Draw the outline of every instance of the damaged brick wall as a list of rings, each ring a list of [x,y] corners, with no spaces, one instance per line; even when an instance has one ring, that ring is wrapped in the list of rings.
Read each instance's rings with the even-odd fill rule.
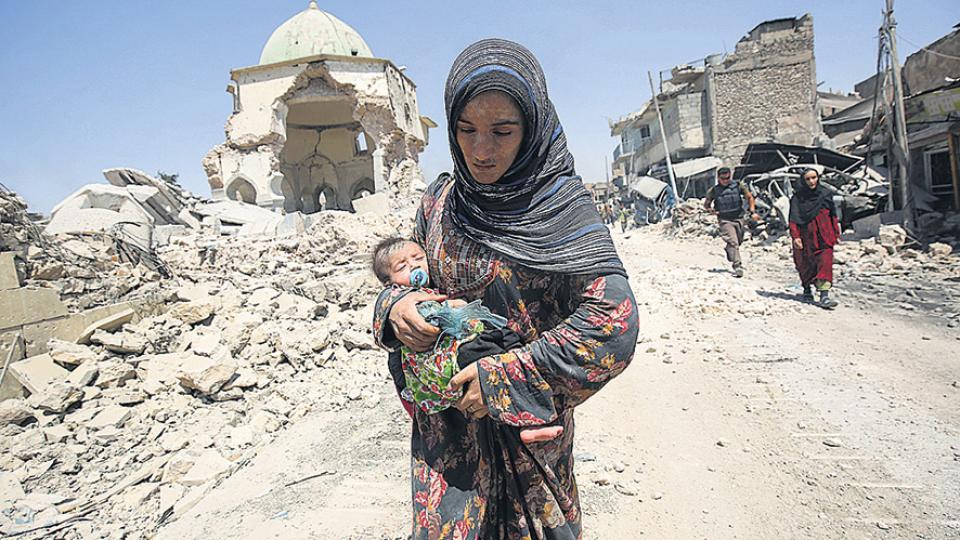
[[[823,134],[816,108],[816,73],[814,53],[814,34],[812,17],[808,14],[798,19],[764,22],[737,44],[736,52],[726,58],[722,64],[708,69],[710,110],[713,145],[713,154],[720,158],[738,160],[748,143],[773,141],[791,144],[812,145]]]

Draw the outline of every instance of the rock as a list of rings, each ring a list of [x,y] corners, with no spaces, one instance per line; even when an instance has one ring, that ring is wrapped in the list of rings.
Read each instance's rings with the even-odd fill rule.
[[[179,484],[186,486],[197,486],[218,480],[230,472],[233,464],[221,456],[216,450],[208,449],[201,454],[186,474],[180,479]]]
[[[20,482],[13,473],[0,471],[0,502],[10,502],[17,501],[24,498],[26,496]]]
[[[222,360],[208,358],[195,355],[196,361],[182,367],[177,376],[181,385],[205,395],[215,394],[235,375],[237,369],[235,364]]]
[[[623,462],[618,462],[613,465],[613,470],[618,473],[622,473],[626,470],[626,466]]]
[[[263,410],[285,417],[289,416],[293,409],[293,406],[285,399],[275,394],[271,399],[266,402],[262,407]]]
[[[136,378],[136,373],[132,366],[124,362],[117,360],[107,360],[97,364],[98,374],[96,380],[96,386],[102,389],[114,388],[124,386],[127,381]]]
[[[55,362],[65,366],[77,366],[87,362],[95,362],[99,357],[96,353],[85,346],[57,339],[50,339],[47,344],[48,349],[48,353]]]
[[[72,434],[71,430],[64,424],[59,424],[59,425],[42,428],[42,431],[47,442],[54,444],[63,444]]]
[[[42,392],[36,393],[30,396],[29,403],[36,408],[56,413],[64,412],[67,408],[81,400],[83,396],[83,392],[76,387],[68,383],[58,382],[51,384],[44,388]]]
[[[660,500],[663,498],[663,494],[660,492],[654,492],[653,496],[651,497],[655,500]]]
[[[891,254],[895,252],[906,242],[907,234],[903,227],[895,224],[889,225],[880,225],[879,231],[877,237],[877,243],[884,247]]]
[[[611,479],[609,475],[605,473],[599,473],[594,479],[594,483],[601,486],[606,486],[611,484]]]
[[[944,257],[948,256],[952,253],[953,249],[951,245],[943,243],[937,242],[933,242],[928,247],[928,251],[932,257]]]
[[[159,515],[162,516],[173,510],[174,506],[183,496],[186,488],[178,484],[172,483],[167,483],[160,486],[159,493]]]
[[[841,441],[837,439],[833,438],[828,438],[823,441],[823,444],[829,447],[841,447],[843,446]]]
[[[114,352],[122,354],[142,354],[148,343],[146,339],[142,336],[128,332],[109,333],[102,330],[96,330],[89,340],[93,343],[102,345],[107,349]]]
[[[36,456],[43,448],[46,444],[46,439],[42,431],[37,429],[29,429],[11,438],[10,451],[14,456],[24,460],[29,460]]]
[[[615,490],[623,495],[630,496],[634,496],[638,494],[636,488],[624,482],[617,482],[614,486]]]
[[[193,325],[205,320],[211,316],[215,310],[215,305],[209,301],[194,301],[177,304],[166,313],[171,317],[178,320],[188,325]]]
[[[252,292],[247,299],[247,305],[261,307],[267,306],[276,298],[280,295],[280,291],[269,287],[261,287]]]
[[[716,445],[720,447],[725,447],[729,446],[729,442],[725,439],[721,438],[716,441]]]
[[[250,425],[255,431],[266,433],[271,433],[276,431],[283,425],[278,418],[274,415],[263,410],[254,412],[251,416]]]
[[[145,482],[127,488],[121,495],[120,505],[127,509],[134,510],[139,508],[143,505],[159,490],[160,484],[156,482]]]
[[[113,405],[105,408],[98,412],[96,416],[85,426],[94,430],[103,429],[109,427],[119,428],[131,417],[132,413],[130,408],[117,405]]]
[[[28,406],[26,401],[18,398],[0,401],[0,426],[5,426],[11,424],[15,424],[19,425],[35,417],[33,409]]]
[[[24,387],[32,393],[40,393],[48,384],[65,380],[69,372],[54,362],[51,356],[46,353],[9,364],[8,376],[12,376]]]
[[[574,455],[575,462],[592,462],[597,460],[596,456],[589,452],[579,452]]]
[[[219,331],[203,329],[206,331],[197,331],[187,338],[190,344],[190,349],[197,354],[210,357],[214,356],[222,348],[221,343],[222,335]]]

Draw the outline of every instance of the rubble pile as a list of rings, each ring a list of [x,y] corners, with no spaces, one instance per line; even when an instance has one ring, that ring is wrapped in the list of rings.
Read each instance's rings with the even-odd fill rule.
[[[167,278],[141,264],[119,262],[107,243],[87,234],[51,240],[27,223],[9,223],[8,205],[24,210],[23,203],[4,195],[3,249],[25,252],[26,284],[41,281],[37,270],[59,260],[63,276],[47,281],[47,290],[72,294],[65,284],[77,280],[76,305],[82,306],[98,289],[89,285],[98,279],[109,291],[132,287],[152,292],[130,308],[127,303],[100,314],[72,339],[53,338],[29,345],[25,359],[11,361],[2,385],[17,385],[20,393],[0,402],[0,533],[38,539],[55,533],[62,538],[145,538],[165,522],[183,515],[209,490],[240,467],[289,422],[314,410],[338,411],[354,400],[375,407],[386,374],[369,332],[372,300],[380,288],[369,269],[369,254],[377,240],[409,229],[411,214],[401,217],[331,211],[315,214],[294,234],[277,238],[276,233],[225,235],[220,219],[172,236],[155,251]],[[58,259],[59,251],[91,255],[86,266]],[[60,305],[53,315],[73,317]],[[86,268],[90,275],[74,273],[74,267]]]
[[[132,292],[159,279],[159,275],[146,268],[119,261],[115,240],[106,234],[66,234],[51,236],[40,227],[39,216],[31,216],[27,211],[25,201],[12,192],[0,189],[0,217],[0,252],[10,258],[16,270],[17,282],[25,287],[55,289],[64,304],[74,311],[118,302],[130,296]]]
[[[675,236],[682,238],[687,238],[705,235],[712,236],[720,235],[716,217],[705,210],[702,199],[692,198],[681,202],[673,209],[671,222],[668,230]]]

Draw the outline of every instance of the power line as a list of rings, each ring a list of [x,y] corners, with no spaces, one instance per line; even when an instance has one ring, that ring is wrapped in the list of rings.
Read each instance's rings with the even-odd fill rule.
[[[948,59],[960,61],[960,56],[955,56],[939,52],[920,45],[904,37],[901,32],[898,36],[901,40],[916,47],[920,50],[938,56]]]

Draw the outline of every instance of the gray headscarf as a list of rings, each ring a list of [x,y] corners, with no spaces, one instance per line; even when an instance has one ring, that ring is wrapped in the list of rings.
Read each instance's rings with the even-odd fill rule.
[[[501,39],[486,39],[469,46],[455,60],[446,83],[445,98],[449,139],[454,165],[450,212],[455,225],[469,238],[527,267],[548,272],[591,275],[615,273],[626,275],[609,232],[596,209],[592,198],[575,171],[574,160],[567,148],[565,136],[553,106],[548,97],[543,71],[533,54],[521,45]],[[503,91],[515,100],[524,116],[524,137],[516,159],[500,180],[490,185],[480,184],[472,178],[456,139],[456,123],[466,104],[477,95],[490,90]]]

